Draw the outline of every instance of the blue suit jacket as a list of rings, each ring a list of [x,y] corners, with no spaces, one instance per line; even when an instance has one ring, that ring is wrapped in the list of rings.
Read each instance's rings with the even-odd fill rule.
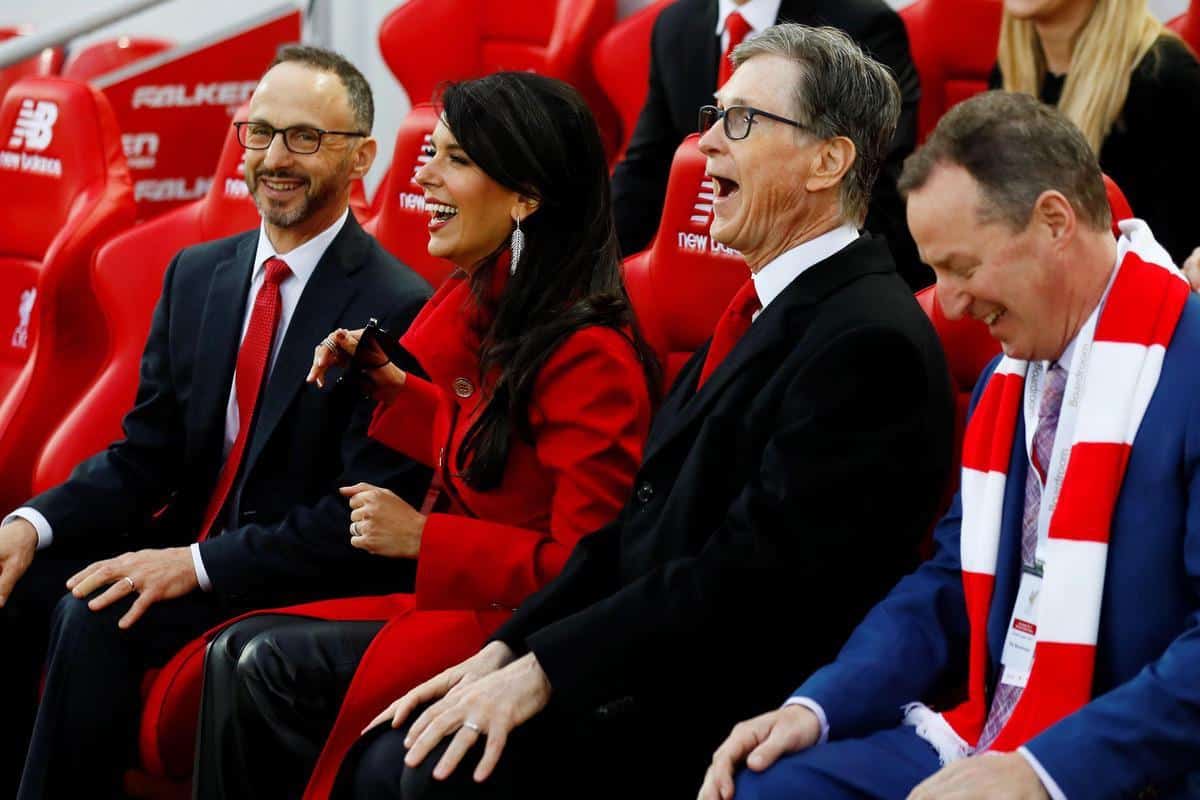
[[[1148,785],[1157,785],[1161,796],[1177,792],[1185,774],[1200,765],[1200,525],[1200,298],[1190,296],[1165,357],[1160,379],[1135,440],[1115,511],[1107,564],[1091,702],[1026,744],[1069,798],[1132,797]],[[900,582],[859,626],[835,661],[812,675],[794,694],[818,701],[828,716],[831,738],[851,738],[899,723],[903,703],[932,697],[965,684],[968,644],[968,627],[960,573],[960,496],[935,531],[936,556]],[[992,683],[1020,574],[1020,532],[1026,464],[1023,426],[1019,421],[1009,465],[995,590],[988,627]],[[997,362],[984,371],[972,407]]]

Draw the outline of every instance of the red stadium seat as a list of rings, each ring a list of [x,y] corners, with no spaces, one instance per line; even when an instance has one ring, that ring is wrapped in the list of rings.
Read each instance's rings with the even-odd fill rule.
[[[109,345],[101,371],[79,403],[54,431],[38,459],[33,478],[33,490],[37,493],[60,483],[80,461],[107,446],[121,435],[120,420],[133,404],[137,384],[140,359],[166,267],[177,250],[205,241],[224,237],[259,226],[260,218],[241,175],[244,152],[230,126],[213,182],[206,197],[152,219],[112,239],[97,254],[92,267],[92,285],[108,323]],[[246,107],[241,108],[234,119],[245,119]]]
[[[610,154],[616,151],[618,122],[591,71],[591,53],[598,39],[615,23],[615,0],[525,0],[519,3],[497,3],[486,0],[410,0],[396,8],[381,24],[379,35],[380,53],[414,105],[430,101],[442,82],[469,79],[504,70],[530,71],[567,81],[585,95],[596,117]],[[454,36],[444,36],[445,31],[454,31]]]
[[[379,210],[376,216],[365,225],[366,230],[375,236],[384,248],[436,287],[454,268],[450,262],[428,255],[428,216],[424,210],[423,189],[411,179],[424,160],[424,149],[438,120],[437,110],[432,104],[424,103],[414,107],[401,125],[396,138],[391,171],[379,190]]]
[[[11,509],[29,497],[35,459],[48,435],[74,405],[100,367],[107,339],[103,318],[90,287],[89,264],[97,247],[135,221],[131,181],[125,164],[117,122],[105,97],[85,84],[58,78],[24,78],[13,85],[0,106],[0,172],[5,190],[0,196],[0,302],[5,326],[0,348],[0,463],[4,464],[4,479],[0,486],[0,503]]]
[[[1103,177],[1112,215],[1112,226],[1114,234],[1119,237],[1120,231],[1118,226],[1121,221],[1135,216],[1127,199],[1120,188],[1106,173]]]
[[[167,49],[173,45],[169,41],[151,38],[132,38],[123,36],[115,39],[97,42],[71,52],[62,68],[61,76],[85,81],[106,74],[126,65]]]
[[[617,112],[621,127],[621,137],[612,163],[618,163],[623,156],[647,96],[650,61],[650,41],[654,23],[662,9],[674,0],[658,0],[624,19],[604,35],[596,46],[592,59],[594,73],[600,86]]]
[[[1200,53],[1200,0],[1191,0],[1188,9],[1168,23],[1168,27],[1178,34],[1192,49],[1196,53]]]
[[[661,221],[655,238],[648,249],[624,260],[624,279],[643,334],[655,349],[663,366],[665,385],[670,386],[691,354],[710,337],[719,317],[736,291],[750,276],[741,255],[711,240],[709,234],[713,193],[711,181],[705,175],[705,158],[698,149],[698,134],[691,134],[681,143],[673,159]]]
[[[998,44],[1002,7],[1002,0],[917,0],[900,11],[908,32],[913,59],[920,77],[921,97],[918,115],[918,138],[923,140],[946,111],[955,104],[986,89],[988,77],[995,63]]]
[[[14,64],[0,69],[0,98],[4,97],[9,87],[20,78],[27,77],[57,75],[63,63],[64,54],[61,47],[44,48],[39,54]],[[27,28],[0,27],[0,42],[31,33]]]

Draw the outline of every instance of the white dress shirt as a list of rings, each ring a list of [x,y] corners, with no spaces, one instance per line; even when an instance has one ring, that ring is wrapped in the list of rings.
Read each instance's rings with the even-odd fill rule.
[[[781,0],[749,0],[740,5],[731,0],[719,0],[715,34],[721,37],[721,54],[728,48],[729,38],[726,28],[726,21],[730,13],[737,11],[751,28],[744,40],[749,40],[767,28],[775,24],[778,16]]]
[[[857,239],[860,234],[853,224],[847,223],[803,243],[779,255],[751,276],[762,308],[754,315],[754,319],[797,277],[811,267],[840,251]]]
[[[344,225],[349,213],[348,208],[333,224],[313,238],[286,254],[278,253],[270,241],[264,223],[260,229],[252,276],[243,317],[243,324],[240,338],[244,338],[249,322],[251,311],[265,277],[265,263],[269,258],[278,257],[286,261],[292,273],[280,283],[281,307],[268,367],[268,376],[278,354],[287,329],[305,286],[325,252]],[[53,529],[42,513],[31,507],[20,507],[3,519],[5,524],[16,518],[24,519],[33,525],[37,533],[39,550],[49,547],[53,540]],[[227,404],[222,455],[228,455],[237,436],[240,424],[235,387],[236,382],[232,381]],[[200,556],[198,543],[192,543],[191,553],[198,581],[203,591],[211,590],[211,584]]]

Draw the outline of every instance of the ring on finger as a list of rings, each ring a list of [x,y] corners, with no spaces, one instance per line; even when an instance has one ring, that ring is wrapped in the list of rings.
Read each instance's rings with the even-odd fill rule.
[[[121,579],[125,582],[128,583],[129,587],[132,592],[137,592],[137,588],[135,583],[132,578],[128,576],[125,576]]]
[[[340,349],[332,339],[328,338],[322,340],[321,345],[327,348],[335,356],[340,356]]]
[[[477,734],[481,734],[481,729],[478,724],[471,720],[466,720],[462,725],[463,728],[470,730]]]
[[[352,537],[356,537],[362,535],[358,528],[358,522],[354,520],[351,524],[350,529]]]

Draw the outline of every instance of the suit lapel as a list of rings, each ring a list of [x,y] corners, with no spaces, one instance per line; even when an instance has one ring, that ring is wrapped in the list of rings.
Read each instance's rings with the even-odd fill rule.
[[[196,432],[195,442],[200,451],[215,450],[215,462],[219,463],[223,437],[224,420],[236,362],[243,318],[259,232],[246,233],[238,244],[234,256],[215,265],[197,339],[196,362],[205,378],[193,382],[193,398],[189,405],[191,420],[190,430]]]
[[[811,267],[793,280],[759,316],[725,359],[719,364],[699,391],[694,391],[699,371],[710,342],[706,342],[680,374],[658,415],[663,424],[656,424],[646,447],[646,461],[657,450],[688,429],[691,424],[708,413],[729,386],[758,359],[780,347],[792,348],[802,338],[815,306],[823,299],[843,286],[867,274],[895,271],[884,242],[865,234],[841,251]]]
[[[356,284],[347,278],[360,267],[370,241],[351,214],[342,229],[322,257],[304,289],[290,322],[259,402],[253,431],[243,469],[247,474],[253,467],[293,399],[304,384],[304,377],[312,361],[314,347],[332,330],[340,324],[342,313],[357,291]]]

